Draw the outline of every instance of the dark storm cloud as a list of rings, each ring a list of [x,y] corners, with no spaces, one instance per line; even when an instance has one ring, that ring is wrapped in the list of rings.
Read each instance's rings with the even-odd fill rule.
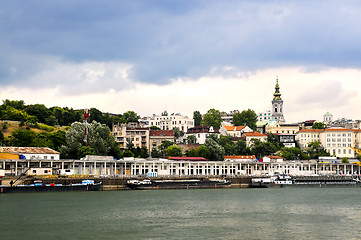
[[[269,67],[302,66],[360,67],[361,42],[361,19],[359,15],[361,8],[361,2],[355,1],[340,2],[335,1],[172,1],[105,1],[86,0],[81,1],[1,1],[0,6],[0,45],[2,49],[0,56],[0,85],[19,84],[26,85],[28,78],[55,67],[56,62],[79,65],[86,62],[114,62],[132,64],[129,80],[164,84],[177,77],[196,77],[208,74],[211,69],[230,65],[235,69],[250,71]],[[123,84],[113,84],[109,78],[105,87],[122,88]],[[54,84],[61,84],[61,75],[47,81]],[[32,79],[32,84],[36,84],[36,80]],[[92,91],[101,90],[95,87]]]

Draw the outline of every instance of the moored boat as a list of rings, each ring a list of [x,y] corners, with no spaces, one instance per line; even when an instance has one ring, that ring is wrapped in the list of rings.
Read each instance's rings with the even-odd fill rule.
[[[277,175],[279,176],[274,177],[273,181],[270,182],[270,184],[267,184],[267,187],[282,187],[280,188],[287,187],[357,187],[361,186],[359,179],[353,177],[345,176],[306,176],[300,177],[302,176]]]
[[[58,184],[53,183],[47,184],[43,183],[40,181],[36,181],[35,180],[33,184],[26,185],[22,185],[10,186],[0,185],[0,193],[10,193],[33,192],[47,192],[70,191],[100,191],[102,188],[102,183],[95,183],[94,180],[84,180],[80,183],[77,183],[68,185]]]
[[[219,180],[197,179],[188,179],[182,180],[184,179],[168,180],[155,180],[146,179],[142,180],[129,180],[126,185],[131,189],[135,190],[158,189],[187,189],[210,188],[227,188],[231,186],[231,182],[227,180]]]

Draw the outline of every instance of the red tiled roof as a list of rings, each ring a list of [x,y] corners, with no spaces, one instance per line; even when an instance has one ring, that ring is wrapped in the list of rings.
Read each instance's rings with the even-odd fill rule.
[[[202,126],[196,126],[188,129],[187,134],[192,133],[219,133],[219,130],[215,128],[213,128],[214,132],[209,132],[210,127],[205,125],[200,125]]]
[[[242,155],[238,156],[224,156],[224,159],[256,159],[256,156],[254,155]]]
[[[351,129],[341,128],[327,128],[329,129],[325,129],[325,131],[330,131],[328,132],[333,131],[353,131]]]
[[[246,127],[247,126],[223,126],[225,127],[227,131],[240,131]]]
[[[150,136],[173,136],[174,138],[174,131],[172,130],[150,130]]]
[[[302,129],[297,132],[322,132],[326,130],[323,129]]]
[[[278,156],[265,156],[271,159],[284,159],[282,157]]]
[[[259,133],[260,132],[248,132],[244,133],[246,135],[244,136],[253,137],[267,137],[267,135]]]

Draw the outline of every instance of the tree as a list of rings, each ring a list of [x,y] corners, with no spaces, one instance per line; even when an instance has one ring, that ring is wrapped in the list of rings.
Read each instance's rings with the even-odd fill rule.
[[[187,138],[187,144],[196,144],[197,142],[197,138],[193,135],[188,135]]]
[[[181,157],[182,155],[182,151],[180,147],[176,145],[172,145],[168,147],[168,149],[167,147],[165,151],[167,156],[171,156],[175,157],[177,156]]]
[[[211,159],[211,155],[212,155],[211,151],[204,145],[202,145],[198,147],[196,151],[196,156],[201,157],[203,157],[207,159]]]
[[[236,149],[237,155],[247,155],[251,154],[250,148],[248,148],[246,142],[243,140],[238,140],[236,144]]]
[[[198,157],[199,156],[197,150],[192,148],[192,149],[188,151],[187,149],[185,155],[188,157]]]
[[[54,147],[53,143],[50,138],[50,133],[44,132],[42,133],[37,134],[31,145],[31,146],[38,147],[48,147],[54,149]]]
[[[13,131],[10,138],[11,138],[11,142],[12,146],[23,147],[27,147],[32,146],[32,144],[35,138],[36,138],[36,134],[34,131],[30,130],[27,130],[17,129]]]
[[[225,152],[225,154],[229,156],[237,154],[236,153],[236,147],[233,141],[231,136],[225,136],[221,135],[219,139],[219,144],[224,148]]]
[[[134,111],[128,111],[124,113],[123,114],[122,119],[124,123],[134,122],[138,122],[138,121],[140,118],[139,114],[138,116]]]
[[[162,129],[156,126],[150,126],[150,130],[160,130]]]
[[[4,102],[3,103],[2,105],[6,107],[6,106],[10,106],[11,107],[19,110],[23,110],[25,106],[25,104],[23,100],[13,100],[6,99],[2,101]]]
[[[108,155],[111,151],[111,149],[116,147],[115,137],[111,135],[109,128],[105,124],[101,124],[95,121],[91,122],[93,123],[88,124],[88,146],[94,149],[96,155]],[[70,130],[66,134],[66,144],[61,147],[61,155],[65,158],[78,158],[78,149],[84,145],[84,124],[79,122],[74,122],[71,126]]]
[[[320,122],[314,122],[313,127],[312,125],[312,129],[325,129],[326,127],[326,125],[324,123]]]
[[[92,147],[88,146],[80,146],[82,147],[78,148],[78,152],[77,154],[78,158],[82,158],[86,156],[87,155],[96,155],[96,153],[94,149]]]
[[[349,161],[347,157],[343,157],[342,159],[342,163],[349,163]]]
[[[254,155],[261,158],[261,157],[275,153],[277,150],[276,146],[273,144],[269,142],[261,142],[260,140],[256,139],[252,139],[251,152]]]
[[[272,133],[268,133],[267,136],[267,142],[269,142],[273,144],[277,149],[278,150],[279,150],[284,147],[284,144],[282,143],[280,143],[279,138],[279,136]]]
[[[193,112],[194,126],[200,126],[202,121],[202,116],[200,112],[199,111],[195,111]]]
[[[285,159],[290,160],[306,160],[310,158],[305,154],[302,152],[300,148],[295,147],[285,148],[287,147],[283,148],[282,149],[279,155]]]
[[[57,151],[60,151],[61,146],[66,144],[66,132],[59,130],[55,132],[54,132],[49,135],[49,137],[53,145],[53,149]]]
[[[153,148],[151,152],[151,157],[154,158],[161,158],[162,157],[162,153],[159,149],[155,148]]]
[[[164,150],[170,146],[175,144],[174,143],[174,142],[166,140],[163,140],[160,146],[160,148]]]
[[[99,110],[95,108],[90,108],[89,111],[89,115],[90,113],[88,121],[90,122],[95,121],[101,123],[103,123],[104,122],[103,113]]]
[[[178,128],[179,127],[174,127],[173,129],[174,133],[174,136],[177,140],[179,137],[183,137],[185,133]]]
[[[210,153],[210,160],[217,161],[222,161],[224,158],[225,152],[223,147],[214,140],[211,138],[207,138],[205,142],[205,146],[209,149]]]
[[[0,145],[1,147],[4,142],[4,138],[5,140],[4,133],[3,135],[2,131],[0,131]]]
[[[257,128],[256,124],[258,119],[257,115],[253,110],[249,109],[247,110],[243,110],[242,112],[238,112],[233,115],[233,125],[236,126],[244,125],[249,127],[254,130],[258,129]]]
[[[307,150],[308,153],[311,159],[316,159],[320,156],[330,156],[329,152],[326,151],[318,141],[314,141],[309,143],[308,142],[308,147],[311,148]]]
[[[214,128],[219,129],[221,125],[222,121],[222,119],[220,111],[215,109],[210,109],[205,115],[202,121],[201,120],[202,124],[209,126],[213,126]]]
[[[46,119],[49,118],[52,113],[51,112],[44,104],[36,104],[32,105],[29,105],[24,108],[26,109],[24,109],[27,114],[34,116],[38,119],[38,121],[42,123],[46,123]]]

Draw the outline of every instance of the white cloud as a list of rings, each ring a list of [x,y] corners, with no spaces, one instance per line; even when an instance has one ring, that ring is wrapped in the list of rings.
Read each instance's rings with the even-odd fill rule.
[[[317,72],[304,72],[303,67],[293,68],[275,68],[254,72],[243,72],[230,67],[232,74],[226,74],[222,76],[219,72],[210,71],[210,74],[196,79],[173,79],[168,85],[161,85],[133,82],[128,78],[129,66],[115,63],[109,63],[92,63],[76,65],[78,69],[74,66],[62,65],[51,73],[44,74],[41,79],[51,76],[56,79],[64,77],[62,70],[69,70],[68,78],[65,84],[45,88],[15,87],[0,88],[0,93],[3,99],[23,99],[26,104],[43,103],[47,106],[66,106],[76,108],[89,108],[94,107],[106,112],[121,113],[132,109],[142,116],[150,115],[154,113],[159,114],[166,109],[169,112],[178,112],[191,116],[194,110],[199,110],[202,114],[212,107],[226,112],[236,109],[242,110],[250,108],[258,112],[270,109],[274,91],[276,75],[278,75],[284,106],[285,117],[288,122],[293,122],[311,119],[321,120],[324,113],[328,110],[337,118],[346,117],[360,120],[361,114],[359,110],[361,82],[361,70],[355,69],[343,69],[335,68],[323,69]],[[121,88],[113,87],[104,87],[103,82],[107,85],[107,81],[115,75],[119,76],[120,82],[126,86]],[[97,91],[89,93],[83,89],[78,91],[78,88],[82,88],[84,84],[89,84],[88,88],[99,86]],[[82,74],[87,74],[86,80],[81,80]],[[91,79],[95,83],[86,83]]]

